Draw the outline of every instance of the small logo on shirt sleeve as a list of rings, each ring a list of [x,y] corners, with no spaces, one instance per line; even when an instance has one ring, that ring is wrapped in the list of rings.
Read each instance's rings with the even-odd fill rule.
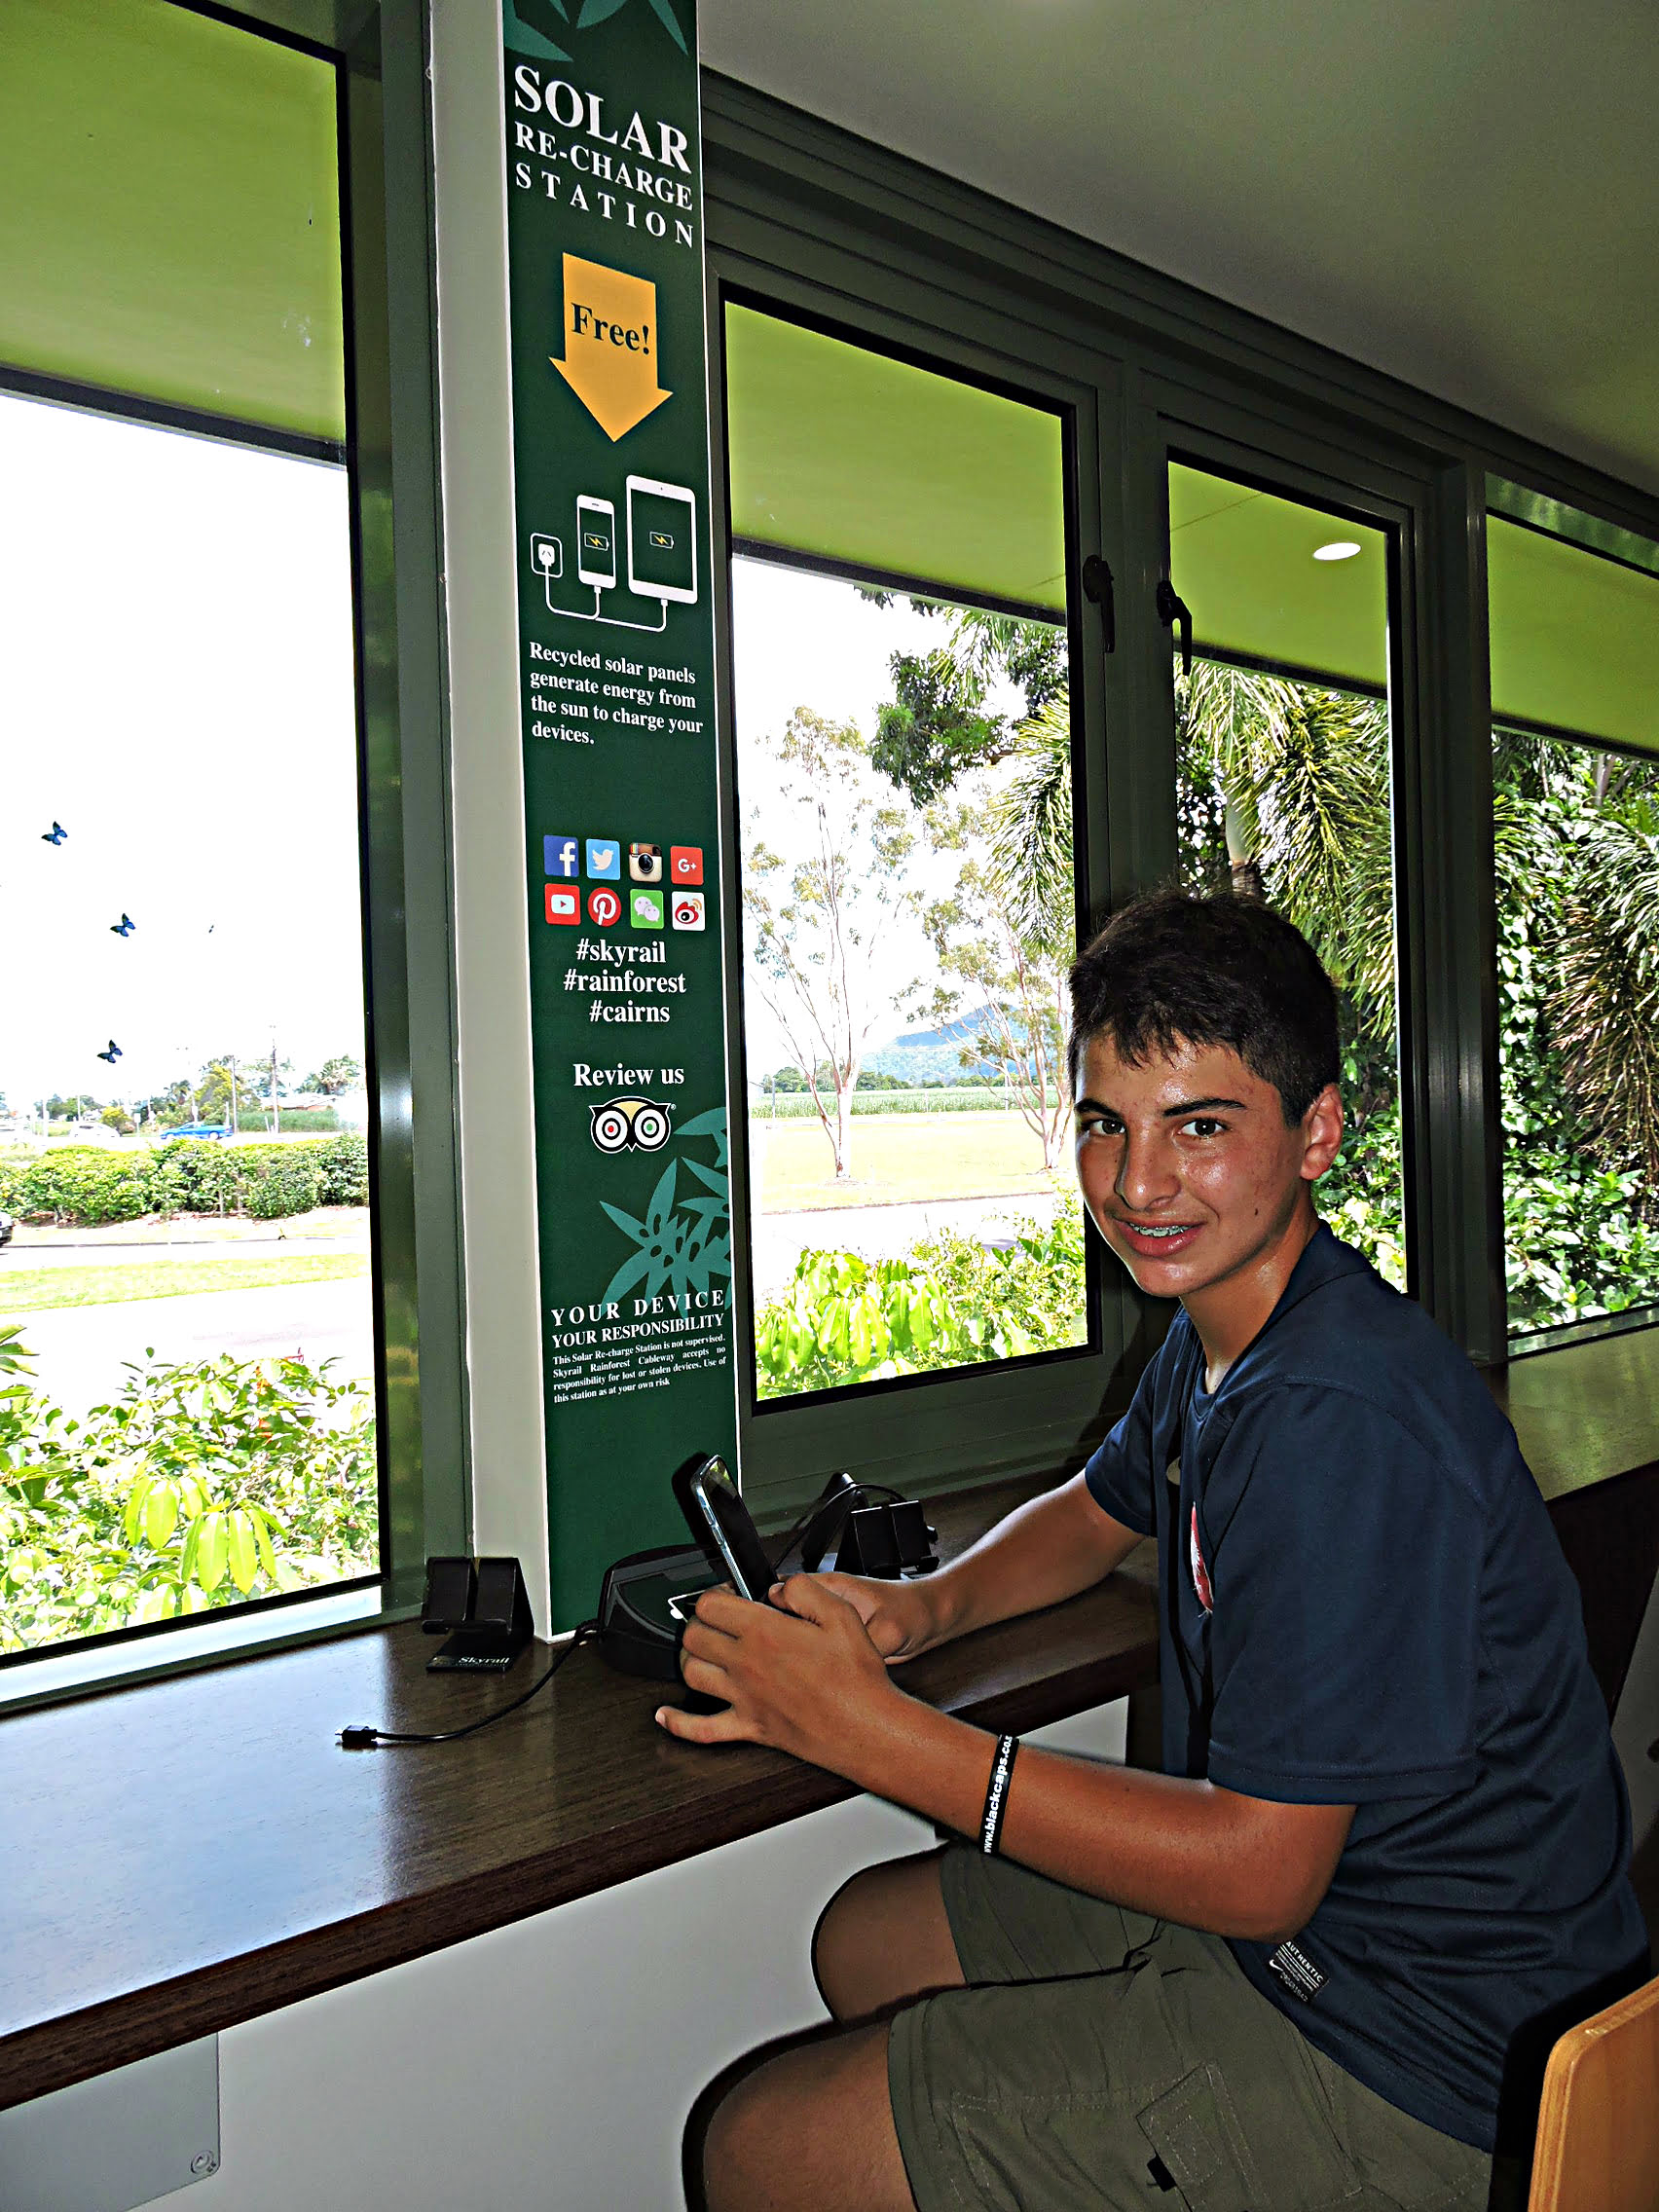
[[[1202,1555],[1195,1502],[1190,1519],[1190,1562],[1194,1588],[1205,1615],[1213,1613],[1213,1594],[1209,1573]]]

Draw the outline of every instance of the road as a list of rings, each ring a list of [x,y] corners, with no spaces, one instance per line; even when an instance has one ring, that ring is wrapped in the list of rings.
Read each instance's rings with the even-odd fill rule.
[[[116,1396],[123,1379],[122,1362],[142,1360],[147,1346],[168,1360],[202,1360],[225,1351],[245,1361],[302,1350],[311,1363],[336,1357],[335,1380],[369,1379],[373,1373],[373,1335],[370,1285],[367,1275],[344,1280],[189,1295],[36,1311],[18,1317],[25,1346],[35,1359],[33,1384],[73,1416]]]
[[[753,1225],[752,1243],[756,1301],[760,1304],[779,1293],[792,1277],[800,1253],[808,1249],[852,1250],[872,1261],[901,1255],[919,1239],[945,1228],[988,1242],[1013,1234],[1016,1220],[1049,1221],[1058,1200],[1046,1192],[1013,1198],[1005,1197],[829,1208],[761,1215]]]

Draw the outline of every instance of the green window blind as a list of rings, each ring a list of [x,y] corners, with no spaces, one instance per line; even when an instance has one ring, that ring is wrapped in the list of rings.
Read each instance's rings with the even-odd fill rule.
[[[329,62],[158,0],[3,0],[0,27],[0,361],[17,369],[336,443],[346,432],[335,69]]]
[[[1489,624],[1493,719],[1659,752],[1659,577],[1493,514],[1488,523]]]
[[[1176,461],[1168,469],[1171,581],[1192,611],[1195,649],[1208,657],[1263,664],[1328,682],[1379,691],[1386,686],[1387,544],[1383,533]],[[1356,555],[1339,560],[1315,560],[1317,549],[1341,542],[1359,546]]]
[[[735,304],[725,314],[727,422],[732,535],[740,547],[817,561],[836,571],[1059,620],[1066,610],[1062,434],[1058,416]]]

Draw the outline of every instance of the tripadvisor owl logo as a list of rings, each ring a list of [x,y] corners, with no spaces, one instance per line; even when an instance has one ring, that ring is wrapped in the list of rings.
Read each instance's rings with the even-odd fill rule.
[[[671,1102],[656,1102],[641,1096],[620,1096],[590,1107],[591,1131],[594,1144],[602,1153],[614,1154],[630,1149],[655,1153],[665,1145],[671,1132],[673,1106]]]

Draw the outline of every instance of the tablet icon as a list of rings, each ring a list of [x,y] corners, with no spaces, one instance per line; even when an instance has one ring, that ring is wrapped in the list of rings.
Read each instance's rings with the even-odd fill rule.
[[[705,928],[705,898],[703,893],[676,890],[672,895],[671,918],[675,930],[702,932]]]
[[[589,878],[613,880],[620,878],[621,868],[620,848],[616,840],[588,838],[586,842],[586,872]]]
[[[596,925],[603,928],[612,927],[620,917],[622,908],[620,895],[603,884],[591,891],[587,903],[589,919]]]
[[[659,890],[634,888],[630,895],[630,922],[634,929],[662,929],[664,925],[663,895]]]
[[[544,886],[546,923],[572,926],[579,925],[581,918],[581,896],[577,887],[550,882]]]
[[[703,848],[672,846],[670,850],[670,879],[674,885],[702,885],[703,879]]]
[[[629,877],[636,883],[658,883],[662,880],[663,866],[661,847],[646,843],[631,843],[629,849]]]

